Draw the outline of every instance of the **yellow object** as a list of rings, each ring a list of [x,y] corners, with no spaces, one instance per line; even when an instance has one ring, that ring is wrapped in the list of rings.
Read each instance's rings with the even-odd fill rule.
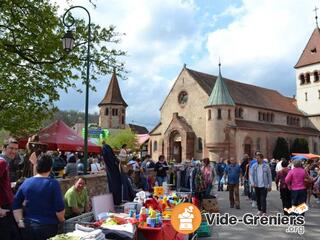
[[[172,209],[165,209],[167,210],[163,211],[163,218],[168,219],[170,219],[172,214]]]
[[[156,216],[156,211],[154,210],[150,207],[149,208],[149,217],[151,218],[155,218]]]
[[[154,195],[160,197],[158,196],[163,196],[164,194],[164,188],[161,186],[155,186],[154,189]]]

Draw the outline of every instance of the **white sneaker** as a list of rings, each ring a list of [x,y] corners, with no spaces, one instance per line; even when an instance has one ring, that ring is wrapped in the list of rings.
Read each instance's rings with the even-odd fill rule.
[[[261,216],[262,215],[262,211],[258,211],[256,215]]]
[[[252,201],[252,208],[256,208],[257,207],[256,202],[257,201]]]

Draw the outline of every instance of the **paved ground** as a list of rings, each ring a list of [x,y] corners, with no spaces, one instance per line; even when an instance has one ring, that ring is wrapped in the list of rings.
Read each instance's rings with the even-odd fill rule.
[[[202,238],[200,239],[225,240],[237,240],[248,239],[257,240],[255,239],[266,240],[270,239],[274,240],[283,239],[289,240],[293,239],[306,240],[315,240],[320,239],[320,207],[315,202],[313,197],[312,199],[310,209],[306,214],[305,234],[301,235],[294,233],[286,233],[287,227],[265,227],[263,226],[251,227],[240,224],[233,226],[212,226],[212,237],[208,238]],[[242,217],[245,213],[257,213],[257,209],[251,207],[250,201],[246,200],[248,198],[241,195],[241,209],[239,210],[229,208],[228,191],[223,192],[218,192],[218,201],[220,209],[220,214],[229,213],[238,217],[238,218]],[[280,206],[282,206],[278,191],[274,190],[268,194],[267,203],[268,211],[268,215],[276,215],[277,213],[282,211]]]

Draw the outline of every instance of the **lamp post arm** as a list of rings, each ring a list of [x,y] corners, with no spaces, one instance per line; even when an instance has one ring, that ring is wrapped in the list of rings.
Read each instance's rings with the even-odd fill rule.
[[[69,24],[66,20],[66,17],[69,12],[73,9],[78,8],[85,10],[88,16],[88,31],[87,48],[86,71],[87,69],[86,74],[87,73],[85,85],[86,85],[85,96],[85,121],[84,142],[84,159],[83,164],[84,162],[84,174],[86,174],[87,170],[88,150],[88,118],[89,98],[89,92],[90,62],[90,54],[91,34],[91,17],[89,12],[85,7],[79,6],[72,6],[64,13],[63,18],[63,24],[67,27],[69,28],[75,24],[75,20],[73,16],[71,14],[70,17],[71,22]]]

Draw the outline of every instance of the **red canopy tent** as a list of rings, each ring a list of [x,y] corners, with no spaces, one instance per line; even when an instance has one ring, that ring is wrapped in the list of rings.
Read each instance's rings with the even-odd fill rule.
[[[84,139],[80,136],[72,129],[68,126],[61,120],[58,120],[50,125],[40,130],[39,134],[38,132],[40,142],[48,145],[48,150],[55,150],[59,149],[61,151],[70,151],[75,152],[75,151],[79,152],[84,151]],[[101,153],[101,147],[94,144],[88,141],[88,152],[93,153]]]

